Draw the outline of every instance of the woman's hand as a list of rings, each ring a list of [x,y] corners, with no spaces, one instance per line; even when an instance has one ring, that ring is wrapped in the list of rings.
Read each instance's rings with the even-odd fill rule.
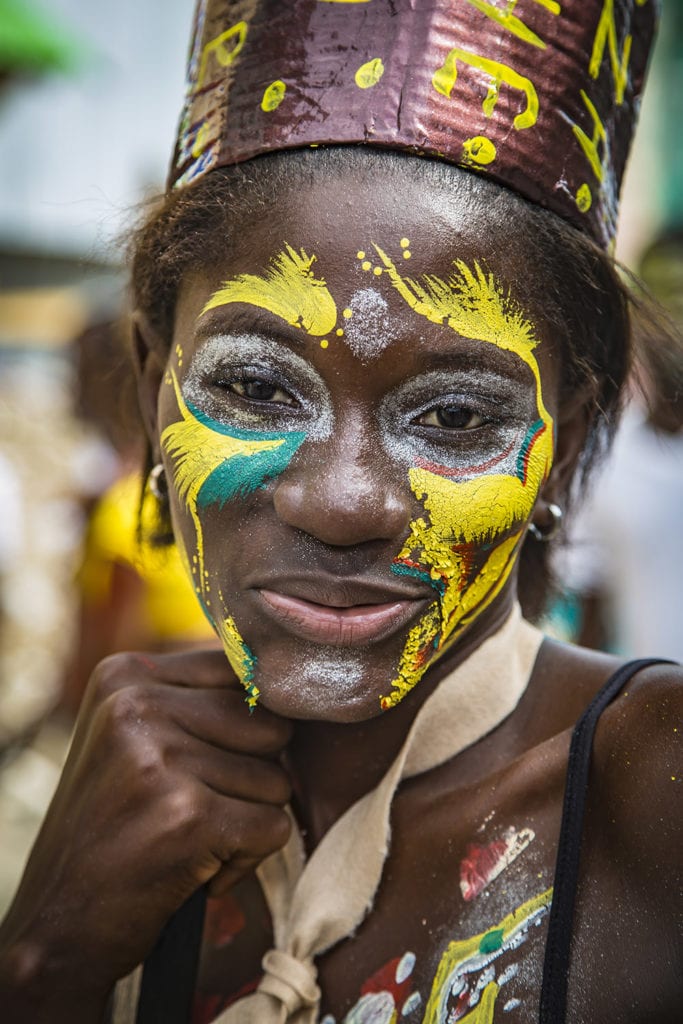
[[[290,796],[289,782],[278,758],[292,731],[289,723],[260,708],[250,716],[242,690],[221,651],[152,656],[131,654],[111,656],[98,666],[89,684],[61,780],[29,860],[20,888],[0,934],[0,1006],[5,996],[26,1014],[50,1005],[51,1015],[31,1019],[61,1020],[57,1008],[63,1005],[69,1020],[97,1020],[112,984],[147,956],[167,918],[201,885],[210,881],[212,892],[222,891],[287,841],[290,825],[284,807]],[[74,1016],[74,1009],[91,1005],[90,1014]]]

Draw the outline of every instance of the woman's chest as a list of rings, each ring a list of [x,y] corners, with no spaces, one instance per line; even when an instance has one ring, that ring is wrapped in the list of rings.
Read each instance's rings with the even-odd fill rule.
[[[562,776],[557,772],[557,787],[528,787],[524,800],[507,779],[492,780],[455,800],[446,779],[409,787],[394,802],[390,851],[369,913],[353,934],[316,959],[322,994],[320,1020],[328,1024],[391,1024],[402,1021],[452,1024],[456,1022],[529,1021],[537,1011],[548,912],[550,906]],[[214,927],[213,948],[205,947],[202,987],[217,1010],[218,989],[224,997],[246,989],[258,981],[260,956],[269,947],[265,909],[254,890],[249,895],[250,907],[234,903],[231,924],[224,908],[223,950],[217,949],[220,928]],[[330,878],[331,913],[350,887],[359,884],[357,863]]]
[[[429,799],[396,801],[391,849],[372,910],[354,936],[322,958],[319,964],[325,1024],[393,1024],[400,1021],[440,1024],[530,1021],[537,1011],[553,876],[559,813],[558,803],[547,796],[535,801],[530,793],[526,808],[495,787],[468,795],[466,812],[437,792]]]

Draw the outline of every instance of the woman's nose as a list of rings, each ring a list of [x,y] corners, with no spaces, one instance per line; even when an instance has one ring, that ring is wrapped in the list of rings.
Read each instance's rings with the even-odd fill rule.
[[[407,472],[397,469],[378,442],[374,446],[368,438],[359,446],[358,439],[342,435],[327,442],[309,446],[305,444],[286,471],[278,480],[274,494],[274,507],[281,521],[331,546],[350,546],[376,540],[396,540],[400,543],[407,536],[411,513],[411,497]]]

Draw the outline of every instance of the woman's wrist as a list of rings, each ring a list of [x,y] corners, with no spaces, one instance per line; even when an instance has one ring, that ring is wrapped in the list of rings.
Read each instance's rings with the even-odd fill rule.
[[[0,1004],[3,1024],[24,1024],[28,1020],[36,1024],[102,1024],[108,997],[107,987],[94,985],[85,964],[83,953],[68,955],[65,950],[51,949],[47,942],[26,938],[9,938],[5,941],[3,936],[0,941]]]

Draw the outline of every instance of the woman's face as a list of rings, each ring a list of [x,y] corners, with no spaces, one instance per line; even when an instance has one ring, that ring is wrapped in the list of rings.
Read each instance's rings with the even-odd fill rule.
[[[487,212],[463,197],[415,185],[394,174],[380,181],[323,178],[311,187],[280,193],[258,219],[244,214],[225,259],[184,282],[178,302],[174,338],[159,399],[159,446],[168,477],[175,534],[198,595],[253,706],[258,701],[283,716],[341,721],[363,720],[399,703],[433,663],[475,630],[483,635],[514,597],[515,563],[540,489],[551,468],[557,383],[552,352],[543,328],[508,283],[525,281],[525,268],[502,230],[487,223]]]

